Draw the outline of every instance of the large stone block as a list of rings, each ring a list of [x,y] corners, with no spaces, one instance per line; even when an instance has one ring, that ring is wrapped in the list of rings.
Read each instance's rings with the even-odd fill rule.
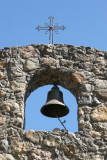
[[[89,132],[92,137],[94,138],[98,137],[101,137],[101,133],[100,133],[96,131],[92,130]]]
[[[1,125],[5,124],[6,120],[6,116],[4,115],[0,115],[0,125]]]
[[[38,133],[33,130],[30,130],[26,132],[26,138],[30,140],[30,141],[34,143],[39,144],[40,138],[40,137],[39,133]]]
[[[25,72],[26,71],[30,71],[36,68],[36,67],[39,62],[38,60],[35,62],[34,62],[30,60],[26,60],[24,67]]]
[[[61,138],[59,136],[50,135],[46,136],[46,138],[44,140],[44,146],[51,147],[55,147],[55,148],[60,146]]]
[[[102,106],[97,108],[91,112],[90,116],[92,120],[92,121],[97,122],[106,122],[107,120],[107,108]]]
[[[80,72],[76,72],[72,74],[71,79],[74,83],[78,84],[84,81],[85,79],[81,73]]]
[[[57,61],[53,58],[41,58],[40,61],[41,65],[44,66],[52,66],[50,65],[55,66],[56,62]]]
[[[36,149],[34,149],[30,152],[29,159],[30,160],[51,160],[51,153],[48,151],[43,150],[35,148]]]
[[[3,72],[0,72],[0,79],[4,79],[6,77]]]
[[[14,81],[10,81],[10,88],[16,92],[22,91],[25,92],[26,86],[26,84],[24,83]]]
[[[38,49],[37,49],[32,46],[26,46],[21,49],[21,54],[22,58],[26,58],[35,57],[35,58],[39,56],[39,52]]]
[[[0,90],[0,98],[4,97],[6,95],[6,91],[5,91],[1,89]]]
[[[21,142],[19,143],[15,146],[13,146],[13,150],[17,153],[25,153],[29,151],[30,151],[31,147],[30,149],[30,144],[26,142]]]
[[[0,160],[15,160],[13,156],[10,154],[0,154]]]
[[[0,69],[4,68],[6,64],[6,62],[2,60],[0,60]]]
[[[102,99],[107,100],[107,88],[105,89],[103,89],[95,90],[96,95]]]

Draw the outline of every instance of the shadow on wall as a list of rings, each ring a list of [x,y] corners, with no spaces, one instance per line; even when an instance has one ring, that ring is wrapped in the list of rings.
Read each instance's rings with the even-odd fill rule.
[[[42,106],[46,103],[47,98],[47,94],[51,89],[54,86],[52,85],[45,85],[47,86],[40,87],[33,92],[31,94],[27,99],[26,103],[25,114],[25,130],[27,130],[32,129],[36,131],[40,130],[51,131],[55,128],[64,129],[62,125],[60,123],[57,118],[50,118],[45,116],[41,114],[40,110]],[[58,86],[61,91],[62,91],[63,95],[64,103],[68,106],[70,111],[68,115],[64,117],[60,118],[62,122],[63,121],[66,120],[66,123],[64,123],[65,126],[69,132],[78,132],[78,126],[77,113],[77,109],[78,107],[76,99],[71,93],[71,92],[66,89],[65,89],[60,86]]]

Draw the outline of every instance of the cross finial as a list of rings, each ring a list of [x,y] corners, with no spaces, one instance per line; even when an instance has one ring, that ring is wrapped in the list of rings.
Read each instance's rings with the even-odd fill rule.
[[[46,33],[49,33],[49,45],[51,42],[51,40],[53,45],[53,31],[56,31],[54,32],[58,34],[59,32],[57,31],[62,30],[66,29],[65,28],[64,25],[60,26],[57,24],[53,25],[53,21],[54,17],[50,16],[50,17],[47,18],[50,19],[50,24],[47,23],[46,22],[44,27],[42,27],[38,25],[36,29],[39,31],[42,30],[46,30],[45,34]]]

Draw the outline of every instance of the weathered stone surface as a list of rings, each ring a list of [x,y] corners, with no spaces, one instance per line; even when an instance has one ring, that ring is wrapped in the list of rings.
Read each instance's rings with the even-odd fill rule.
[[[0,154],[0,160],[15,160],[13,156],[10,154]]]
[[[21,55],[23,58],[36,57],[34,58],[38,57],[39,52],[38,51],[37,49],[32,46],[26,46],[22,48],[21,51]]]
[[[73,144],[68,144],[66,145],[62,145],[62,149],[67,157],[72,158],[70,157],[75,158],[76,158],[76,155],[78,151],[79,153],[79,149],[77,148],[78,147]]]
[[[92,86],[89,84],[81,84],[79,87],[79,89],[85,92],[91,92],[92,90]]]
[[[36,63],[30,60],[26,60],[24,67],[25,72],[26,71],[30,71],[36,68],[38,61]]]
[[[45,139],[44,142],[44,146],[52,147],[56,147],[60,146],[60,144],[61,140],[59,136],[48,135]]]
[[[21,142],[19,143],[15,146],[13,146],[13,150],[17,153],[25,153],[29,151],[30,151],[30,144],[26,142]]]
[[[96,90],[99,89],[103,89],[107,88],[107,81],[105,80],[97,79],[93,82],[95,83]]]
[[[14,111],[15,109],[19,109],[22,108],[22,105],[20,105],[17,103],[15,102],[17,101],[5,101],[2,103],[0,103],[0,109],[7,112]]]
[[[85,80],[83,76],[80,72],[76,72],[72,74],[71,79],[74,83],[78,84],[84,81]]]
[[[0,69],[4,68],[6,64],[6,62],[2,60],[0,60]]]
[[[23,91],[25,91],[26,87],[26,84],[24,83],[13,81],[11,81],[10,84],[10,88],[16,92]]]
[[[105,107],[99,107],[97,108],[91,112],[91,116],[90,114],[92,120],[95,122],[106,122],[107,120],[107,108]]]
[[[5,124],[6,120],[6,116],[4,115],[0,115],[0,125],[1,125]]]
[[[78,109],[78,114],[79,116],[89,114],[91,112],[91,108],[87,106],[85,106]]]
[[[35,149],[32,150],[29,156],[29,160],[51,160],[51,153],[48,151],[44,151],[40,149],[35,148]]]
[[[107,100],[107,88],[105,89],[94,90],[96,91],[94,92],[98,95],[97,96],[105,100]]]
[[[5,91],[1,89],[0,92],[0,98],[4,97],[6,94],[6,92]]]
[[[45,53],[46,55],[50,55],[51,54],[53,50],[53,47],[50,43],[45,50]]]
[[[93,130],[91,131],[90,132],[91,137],[96,138],[97,137],[101,137],[101,133],[97,132]]]
[[[4,140],[1,140],[0,143],[0,149],[3,150],[7,151],[8,149],[8,142],[5,138]]]
[[[6,154],[5,156],[6,160],[15,160],[13,156],[10,154]]]
[[[0,72],[0,79],[4,79],[5,77],[4,73],[2,72]]]
[[[41,58],[40,61],[42,66],[52,66],[50,65],[54,66],[56,62],[56,60],[52,58],[48,59],[49,58]]]
[[[60,60],[60,65],[66,67],[71,67],[72,65],[72,61],[63,59]]]
[[[40,139],[40,135],[36,132],[34,130],[30,130],[26,132],[26,138],[30,140],[30,141],[34,143],[39,144]]]
[[[64,160],[87,160],[104,160],[104,158],[107,154],[107,103],[107,65],[107,52],[94,49],[90,47],[85,47],[81,46],[75,47],[70,45],[60,44],[55,44],[52,49],[52,45],[44,45],[42,44],[38,45],[32,44],[32,45],[21,47],[7,47],[0,51],[0,73],[0,142],[0,158],[4,160],[14,160],[12,159],[21,160]],[[61,86],[70,91],[74,94],[77,100],[78,106],[78,124],[79,132],[75,133],[70,133],[65,130],[56,129],[51,132],[43,131],[33,131],[31,130],[26,132],[23,130],[24,126],[25,113],[25,103],[27,98],[33,91],[41,86],[50,84],[57,84]],[[67,101],[70,101],[69,97]]]
[[[91,95],[89,94],[90,95],[86,94],[83,94],[85,95],[80,95],[80,97],[78,99],[78,103],[82,105],[87,105],[92,104],[93,100]]]

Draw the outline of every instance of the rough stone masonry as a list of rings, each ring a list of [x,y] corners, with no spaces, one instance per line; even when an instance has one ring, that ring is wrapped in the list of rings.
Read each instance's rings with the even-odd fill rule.
[[[80,46],[75,47],[71,45],[59,44],[54,45],[53,51],[51,45],[44,45],[42,44],[38,45],[32,44],[32,45],[21,47],[6,47],[0,51],[0,160],[107,160],[107,51],[102,51],[90,47],[86,47]],[[23,128],[24,126],[24,120],[25,102],[30,93],[37,89],[38,87],[55,83],[61,86],[68,90],[76,97],[78,105],[78,123],[79,129],[78,133],[73,134],[64,130],[55,129],[52,131],[38,131],[30,130],[26,132]]]

